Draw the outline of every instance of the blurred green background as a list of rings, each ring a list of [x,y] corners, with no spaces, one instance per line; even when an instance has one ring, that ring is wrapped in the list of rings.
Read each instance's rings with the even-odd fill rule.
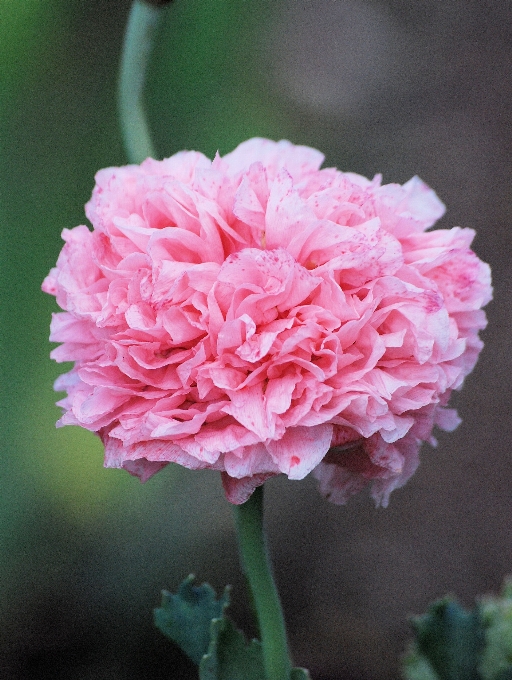
[[[356,498],[344,509],[323,502],[312,480],[291,483],[277,478],[268,484],[268,519],[270,538],[296,662],[310,667],[315,680],[390,680],[398,677],[398,658],[408,637],[407,615],[424,610],[428,600],[453,590],[469,605],[475,594],[497,589],[505,573],[512,572],[512,494],[510,380],[511,284],[512,4],[487,1],[311,0],[176,0],[168,10],[151,64],[147,94],[148,112],[159,152],[163,157],[184,148],[223,154],[251,135],[283,138],[322,149],[328,165],[369,175],[382,171],[385,181],[403,182],[416,173],[433,186],[449,208],[441,226],[473,226],[478,232],[475,249],[493,268],[496,291],[482,360],[456,400],[464,422],[454,435],[441,435],[438,449],[424,449],[421,468],[411,482],[393,496],[389,510],[375,510],[367,497]],[[121,0],[0,0],[0,198],[2,305],[2,452],[0,510],[0,675],[1,679],[130,680],[195,677],[194,667],[151,626],[161,587],[174,588],[190,570],[220,590],[228,581],[234,585],[232,613],[238,624],[254,634],[239,568],[230,507],[225,503],[217,474],[167,468],[143,486],[124,472],[103,469],[101,447],[93,434],[74,428],[54,429],[58,416],[52,382],[63,369],[49,361],[48,324],[56,303],[39,288],[61,249],[60,230],[84,222],[83,206],[90,196],[97,168],[125,163],[117,125],[115,96],[118,59],[129,3]]]

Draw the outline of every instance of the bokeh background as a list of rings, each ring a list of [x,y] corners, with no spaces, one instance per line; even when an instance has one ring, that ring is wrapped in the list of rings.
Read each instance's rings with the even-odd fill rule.
[[[167,156],[183,148],[225,153],[251,135],[284,138],[324,150],[327,164],[371,176],[382,171],[385,181],[404,182],[416,173],[433,186],[449,208],[441,226],[472,226],[479,232],[474,249],[493,267],[495,290],[482,358],[456,402],[464,422],[454,434],[440,434],[438,449],[424,448],[420,470],[405,488],[394,493],[389,509],[377,511],[364,493],[344,507],[331,506],[318,495],[314,480],[299,482],[275,479],[268,483],[268,530],[296,663],[310,667],[314,680],[389,680],[399,677],[399,658],[409,637],[408,616],[423,611],[429,601],[451,590],[469,607],[476,594],[496,590],[512,568],[511,351],[512,2],[487,0],[176,0],[169,8],[152,61],[147,92],[148,111],[160,155]],[[191,571],[220,591],[226,582],[234,585],[232,615],[249,633],[254,633],[239,567],[231,514],[216,474],[193,472],[170,466],[144,485],[121,471],[103,470],[101,446],[92,434],[74,428],[54,429],[58,413],[51,384],[62,368],[49,361],[48,326],[55,300],[40,292],[40,283],[59,255],[61,230],[84,222],[83,204],[88,200],[97,168],[125,163],[115,111],[116,70],[129,3],[119,0],[0,0],[0,204],[2,303],[2,406],[0,522],[0,677],[6,680],[147,680],[196,678],[194,667],[153,628],[151,609],[159,604],[161,587],[173,589]]]

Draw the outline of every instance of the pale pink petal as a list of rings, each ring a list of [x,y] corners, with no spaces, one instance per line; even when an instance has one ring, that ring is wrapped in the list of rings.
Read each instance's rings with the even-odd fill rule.
[[[439,219],[444,215],[446,208],[432,189],[425,184],[419,177],[415,176],[405,183],[402,188],[405,195],[399,208],[401,214],[410,215],[423,224],[425,228],[429,228]]]
[[[316,171],[323,161],[324,155],[312,148],[294,145],[284,139],[277,143],[266,139],[254,138],[239,145],[235,150],[228,154],[223,159],[229,169],[229,172],[235,174],[249,168],[255,160],[260,161],[272,179],[282,168],[286,168],[294,178],[300,179],[305,173]]]
[[[264,444],[258,443],[243,447],[237,447],[224,455],[224,466],[225,470],[229,476],[240,479],[259,474],[279,474],[280,470],[272,458]]]
[[[162,469],[168,465],[168,462],[153,462],[141,457],[140,459],[126,461],[122,464],[121,468],[129,472],[130,474],[139,478],[141,482],[145,482]],[[107,464],[105,467],[109,467]]]
[[[222,483],[227,500],[231,503],[237,505],[241,505],[247,501],[257,487],[262,485],[266,481],[274,475],[272,474],[266,474],[254,475],[239,479],[231,477],[225,472],[222,472]]]
[[[302,479],[318,465],[327,452],[331,444],[333,429],[332,425],[326,424],[309,427],[298,427],[288,428],[281,439],[267,442],[266,447],[281,471],[288,475],[289,479]]]

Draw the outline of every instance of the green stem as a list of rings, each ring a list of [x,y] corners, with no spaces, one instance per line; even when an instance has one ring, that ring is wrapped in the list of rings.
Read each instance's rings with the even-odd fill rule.
[[[258,618],[262,645],[266,680],[290,680],[291,662],[287,644],[284,619],[277,589],[273,578],[270,560],[267,550],[263,524],[263,486],[259,486],[248,501],[241,505],[235,506],[235,515],[242,565],[250,585]]]
[[[146,72],[154,36],[163,10],[159,7],[150,5],[140,0],[135,0],[131,8],[125,34],[122,52],[118,94],[119,100],[119,112],[123,139],[129,162],[134,163],[140,163],[147,157],[156,157],[150,134],[142,101]]]

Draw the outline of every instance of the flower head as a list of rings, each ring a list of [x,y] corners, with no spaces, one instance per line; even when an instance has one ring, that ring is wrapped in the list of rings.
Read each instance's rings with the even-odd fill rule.
[[[491,299],[490,269],[469,249],[474,233],[469,229],[426,231],[444,212],[443,204],[418,177],[401,186],[332,169],[319,169],[324,157],[315,149],[253,138],[213,163],[200,153],[185,151],[165,160],[100,170],[86,213],[94,230],[81,226],[62,232],[66,244],[43,286],[65,311],[53,316],[50,340],[61,343],[51,354],[56,361],[74,361],[72,370],[58,379],[55,388],[67,392],[59,425],[76,424],[98,433],[105,446],[105,466],[123,468],[145,480],[171,461],[193,469],[208,468],[221,471],[227,498],[239,504],[269,477],[281,473],[300,480],[313,470],[323,493],[339,504],[371,482],[374,499],[385,504],[391,491],[405,482],[416,469],[420,442],[432,439],[433,425],[452,430],[459,422],[454,411],[444,408],[453,389],[457,389],[473,367],[482,345],[477,332],[486,325],[482,306]]]

